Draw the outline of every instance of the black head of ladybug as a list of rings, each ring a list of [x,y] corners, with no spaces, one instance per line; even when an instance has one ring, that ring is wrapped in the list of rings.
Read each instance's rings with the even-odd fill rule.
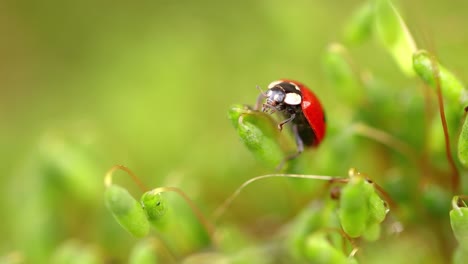
[[[300,106],[302,99],[302,95],[300,90],[298,86],[291,82],[283,81],[276,81],[269,84],[267,92],[263,95],[266,97],[266,102],[263,104],[262,111],[272,113],[279,111],[287,110],[288,112]]]

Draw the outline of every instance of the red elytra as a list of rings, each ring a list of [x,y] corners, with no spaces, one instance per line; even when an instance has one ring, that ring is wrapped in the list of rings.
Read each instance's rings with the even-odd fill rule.
[[[319,145],[323,139],[325,135],[326,131],[326,121],[324,111],[322,105],[316,95],[309,89],[303,84],[299,82],[291,80],[286,80],[282,80],[291,82],[295,84],[299,87],[302,94],[302,100],[301,107],[304,115],[315,134],[317,140],[314,145]]]

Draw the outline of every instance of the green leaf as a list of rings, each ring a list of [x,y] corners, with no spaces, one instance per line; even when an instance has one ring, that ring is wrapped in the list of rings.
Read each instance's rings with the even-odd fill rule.
[[[310,263],[319,264],[326,264],[330,263],[339,264],[344,263],[342,264],[348,263],[348,259],[342,252],[331,245],[328,241],[323,234],[313,234],[307,238],[305,249],[307,259]]]
[[[385,203],[375,191],[375,188],[370,194],[368,199],[369,209],[369,223],[374,224],[380,224],[385,218],[388,211],[388,208],[387,208]]]
[[[285,139],[278,129],[276,123],[271,116],[262,112],[252,110],[247,107],[240,105],[234,105],[230,110],[228,115],[243,142],[250,151],[251,151],[255,158],[271,168],[276,167],[287,157]]]
[[[468,118],[468,114],[465,118],[459,137],[458,142],[458,157],[461,163],[464,167],[468,167]]]
[[[59,184],[58,188],[62,189],[66,192],[85,202],[94,202],[96,197],[100,197],[101,183],[99,177],[95,177],[99,172],[96,162],[92,157],[90,150],[85,147],[82,139],[70,139],[52,134],[43,138],[40,146],[41,164],[44,171],[55,183]]]
[[[369,225],[368,225],[366,230],[364,231],[363,236],[367,241],[375,241],[379,239],[381,231],[381,228],[379,223],[374,223]]]
[[[289,225],[288,234],[286,241],[287,246],[290,253],[294,259],[298,262],[303,259],[304,255],[306,255],[305,250],[305,246],[307,238],[310,234],[322,228],[332,227],[333,221],[327,216],[336,214],[332,213],[327,213],[327,211],[334,212],[335,204],[333,202],[333,208],[326,208],[324,204],[320,203],[313,203],[303,210],[299,215],[295,217],[294,221]],[[339,228],[339,225],[335,226]]]
[[[463,248],[459,246],[455,251],[453,256],[453,260],[452,263],[455,264],[465,264],[468,258],[468,250],[466,250]]]
[[[127,190],[114,184],[106,188],[105,195],[105,200],[107,208],[109,209],[114,217],[120,225],[135,237],[142,237],[146,235],[149,231],[149,223],[146,214],[144,210],[141,206],[130,194]]]
[[[413,53],[417,50],[416,45],[408,29],[399,13],[389,0],[375,0],[375,4],[374,8],[375,14],[375,19],[377,35],[384,46],[388,50],[404,73],[409,76],[413,76],[414,74],[412,59]]]
[[[345,24],[344,35],[345,42],[349,44],[359,44],[363,42],[369,38],[372,32],[373,20],[373,15],[374,15],[372,6],[370,1],[365,3],[353,13],[349,21]]]
[[[337,43],[331,43],[329,46],[323,58],[324,69],[327,76],[336,91],[336,95],[342,97],[346,103],[350,103],[350,105],[355,105],[362,97],[363,93],[359,92],[360,82],[356,72],[354,72],[347,57],[348,55],[345,47]]]
[[[413,57],[413,66],[415,71],[423,81],[427,83],[431,88],[436,88],[436,82],[435,75],[438,71],[441,89],[444,99],[446,99],[448,103],[456,106],[460,106],[459,109],[462,110],[465,106],[465,90],[464,86],[460,80],[452,73],[437,61],[435,57],[428,52],[424,50],[418,50]]]
[[[351,179],[342,190],[340,200],[339,216],[343,230],[351,237],[355,238],[361,236],[366,229],[369,212],[368,200],[369,194],[369,184],[361,177],[356,176],[351,178]]]
[[[450,212],[450,221],[453,232],[459,244],[464,250],[468,251],[468,208],[464,207],[458,208],[459,207],[452,209]]]

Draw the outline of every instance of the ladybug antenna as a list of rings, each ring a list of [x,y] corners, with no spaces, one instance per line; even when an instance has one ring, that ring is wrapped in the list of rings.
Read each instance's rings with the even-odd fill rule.
[[[261,105],[262,105],[262,100],[263,102],[264,98],[268,97],[267,95],[262,89],[259,85],[256,85],[256,88],[260,91],[260,95],[258,97],[255,105],[254,110],[259,110]]]
[[[264,97],[267,97],[266,93],[264,92],[262,88],[258,85],[256,85],[256,87]]]

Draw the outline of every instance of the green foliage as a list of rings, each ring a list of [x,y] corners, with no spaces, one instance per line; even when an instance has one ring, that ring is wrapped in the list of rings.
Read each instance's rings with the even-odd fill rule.
[[[388,211],[383,200],[378,196],[371,184],[359,176],[352,176],[347,185],[343,188],[341,192],[339,214],[342,228],[352,238],[358,237],[363,235],[367,240],[377,240],[380,235],[380,223],[383,222]]]
[[[416,73],[428,84],[433,88],[437,88],[435,74],[437,74],[444,99],[446,99],[449,104],[456,106],[460,105],[462,101],[465,90],[464,85],[460,82],[456,76],[438,62],[434,56],[424,50],[419,50],[413,54],[413,66]],[[459,109],[462,110],[464,106]]]
[[[456,6],[432,0],[419,4],[406,1],[374,0],[362,1],[354,11],[353,3],[326,1],[273,2],[266,5],[254,1],[206,2],[149,1],[110,4],[102,1],[49,1],[26,4],[7,0],[2,13],[2,28],[8,33],[0,48],[3,92],[0,101],[1,187],[5,198],[0,200],[2,214],[0,263],[214,263],[218,264],[325,263],[445,263],[465,263],[468,258],[466,208],[460,192],[466,192],[466,168],[468,164],[468,123],[465,112],[467,106],[463,75],[466,53],[465,36],[458,29],[466,22],[465,3]],[[279,78],[293,78],[307,83],[323,102],[327,118],[327,135],[319,147],[306,149],[301,155],[286,164],[285,171],[297,173],[294,178],[276,174],[273,180],[259,181],[235,197],[236,201],[223,208],[223,200],[240,185],[255,176],[273,173],[284,160],[297,150],[287,124],[281,133],[277,126],[282,118],[249,108],[259,93],[254,87]],[[134,200],[129,178],[118,179],[118,185],[106,182],[104,191],[101,176],[107,167],[116,163],[127,165],[142,174],[140,190],[161,185]],[[426,31],[431,31],[439,46],[440,59],[418,48],[426,43],[417,42]],[[446,141],[437,98],[438,87],[442,94],[450,144]],[[356,167],[367,173],[341,177],[349,167]],[[413,77],[415,73],[431,89],[427,89]],[[403,74],[398,71],[385,53],[390,54]],[[460,164],[447,157],[457,152]],[[454,195],[460,195],[453,203],[451,212],[449,200]],[[229,108],[226,122],[225,109],[234,102],[242,102]],[[177,188],[187,196],[173,195]],[[215,213],[224,208],[222,218]]]
[[[307,207],[298,215],[295,218],[290,225],[286,242],[287,247],[292,257],[296,262],[307,261],[308,257],[307,246],[308,237],[312,234],[328,229],[339,228],[339,222],[335,212],[336,208],[336,204],[330,201],[324,204],[317,201]],[[330,233],[329,236],[335,242],[342,242],[342,238],[339,233]]]
[[[362,100],[363,94],[358,92],[361,84],[359,79],[349,60],[349,55],[345,47],[337,43],[334,43],[329,45],[328,49],[324,55],[323,62],[325,72],[333,87],[336,87],[336,95],[345,100],[351,105],[354,105],[358,103]]]
[[[344,254],[329,243],[323,234],[315,234],[308,237],[305,244],[305,250],[308,261],[312,263],[322,264],[331,263],[344,264],[348,263],[348,259]]]
[[[142,207],[131,195],[127,190],[119,186],[113,184],[113,185],[107,187],[105,193],[105,199],[107,208],[109,209],[114,217],[121,226],[135,237],[143,237],[147,235],[149,231],[149,223],[147,219],[145,211]]]
[[[368,185],[362,177],[355,177],[350,180],[350,182],[343,188],[340,200],[340,209],[339,213],[341,224],[344,230],[349,236],[354,238],[362,235],[367,226],[367,220],[369,217],[369,208],[367,205],[367,201],[369,198],[370,193],[366,187]]]
[[[375,19],[377,35],[384,46],[391,54],[401,69],[406,75],[410,76],[414,75],[412,59],[412,55],[416,50],[416,45],[405,23],[398,12],[389,0],[375,0],[374,5]]]
[[[461,163],[464,167],[468,167],[468,118],[464,118],[463,125],[459,136],[458,143],[458,157]]]
[[[161,193],[155,193],[154,191],[150,191],[144,193],[141,198],[141,203],[147,215],[149,223],[155,223],[156,225],[160,222],[162,217],[164,217],[165,214],[167,210],[167,205]]]
[[[346,43],[354,45],[361,44],[371,36],[373,30],[374,14],[373,6],[371,1],[367,1],[360,7],[354,12],[349,21],[345,24],[344,33],[344,38]]]
[[[252,110],[245,106],[239,105],[231,106],[228,117],[236,128],[240,138],[245,145],[254,155],[258,160],[270,168],[274,168],[282,162],[286,156],[286,148],[284,142],[284,136],[282,136],[276,127],[275,122],[270,116],[262,112]]]
[[[454,203],[453,209],[450,212],[450,221],[453,232],[459,244],[459,247],[464,251],[468,251],[468,209],[466,206],[462,207],[458,207],[457,203],[459,198],[457,197],[453,197]]]

